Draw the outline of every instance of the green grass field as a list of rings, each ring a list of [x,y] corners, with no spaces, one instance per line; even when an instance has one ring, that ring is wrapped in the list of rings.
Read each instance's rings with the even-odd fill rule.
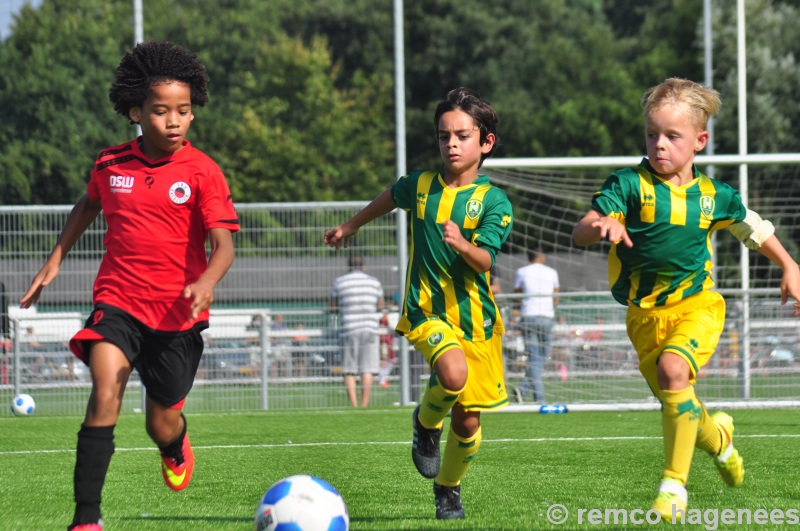
[[[657,489],[663,457],[659,412],[574,412],[563,415],[500,412],[483,415],[484,440],[478,457],[463,484],[462,495],[467,517],[464,521],[436,522],[431,481],[417,475],[410,458],[410,408],[187,415],[197,463],[191,487],[179,494],[168,490],[161,481],[158,453],[145,433],[143,415],[124,414],[116,428],[116,449],[104,489],[103,510],[107,530],[252,530],[255,507],[263,492],[275,481],[298,472],[316,475],[328,480],[342,493],[349,507],[352,530],[466,530],[623,529],[649,528],[653,525],[591,524],[585,512],[583,524],[578,523],[579,509],[648,509]],[[797,410],[732,411],[736,422],[736,444],[745,458],[746,478],[742,488],[725,488],[709,457],[696,452],[689,484],[689,510],[701,509],[707,515],[700,524],[677,526],[689,529],[775,529],[800,528],[783,524],[723,525],[709,510],[800,510],[800,423]],[[78,417],[0,418],[0,530],[64,530],[72,515],[72,478]],[[553,504],[561,504],[571,513],[563,526],[548,523],[547,510]],[[672,527],[662,522],[657,528]]]

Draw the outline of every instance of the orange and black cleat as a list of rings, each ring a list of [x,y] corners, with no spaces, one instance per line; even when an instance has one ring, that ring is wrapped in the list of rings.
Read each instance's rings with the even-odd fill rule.
[[[194,455],[187,433],[184,437],[180,456],[174,457],[166,456],[163,451],[161,452],[162,458],[162,476],[167,486],[174,491],[180,491],[186,488],[190,484],[194,466]]]

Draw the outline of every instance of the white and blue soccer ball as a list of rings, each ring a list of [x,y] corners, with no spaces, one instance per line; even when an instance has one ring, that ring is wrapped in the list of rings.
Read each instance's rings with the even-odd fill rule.
[[[11,407],[13,414],[19,416],[25,416],[33,414],[35,409],[35,403],[32,397],[27,394],[20,394],[13,398]]]
[[[349,527],[349,517],[344,499],[334,487],[324,480],[310,475],[295,475],[283,479],[271,486],[263,496],[258,505],[255,516],[255,531],[347,531]]]

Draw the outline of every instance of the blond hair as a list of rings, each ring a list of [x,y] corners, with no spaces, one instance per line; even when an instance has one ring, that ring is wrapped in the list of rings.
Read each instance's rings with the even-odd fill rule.
[[[680,78],[668,78],[664,82],[649,89],[645,92],[641,100],[641,104],[645,119],[651,111],[657,110],[667,105],[682,106],[686,111],[693,125],[700,130],[705,130],[710,116],[719,112],[721,102],[718,91],[689,80]]]

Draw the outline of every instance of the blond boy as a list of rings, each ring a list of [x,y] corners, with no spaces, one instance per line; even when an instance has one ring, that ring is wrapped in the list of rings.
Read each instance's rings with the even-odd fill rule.
[[[707,119],[720,109],[719,93],[689,80],[672,78],[646,91],[641,101],[644,114],[647,157],[636,167],[613,172],[593,198],[592,208],[573,229],[574,243],[584,246],[606,239],[614,243],[609,254],[609,277],[612,294],[618,302],[629,307],[626,322],[628,334],[638,354],[640,370],[655,396],[661,401],[665,464],[659,491],[653,506],[668,521],[685,516],[688,496],[686,488],[694,447],[709,453],[727,486],[740,486],[744,476],[743,459],[732,443],[733,419],[722,411],[711,415],[694,393],[695,376],[713,354],[724,326],[725,300],[712,287],[710,234],[725,227],[749,248],[754,249],[782,268],[781,300],[800,299],[800,269],[775,236],[773,225],[745,207],[739,193],[727,184],[707,178],[694,165],[695,154],[703,150],[708,142]],[[796,301],[794,315],[800,315],[800,306]]]

